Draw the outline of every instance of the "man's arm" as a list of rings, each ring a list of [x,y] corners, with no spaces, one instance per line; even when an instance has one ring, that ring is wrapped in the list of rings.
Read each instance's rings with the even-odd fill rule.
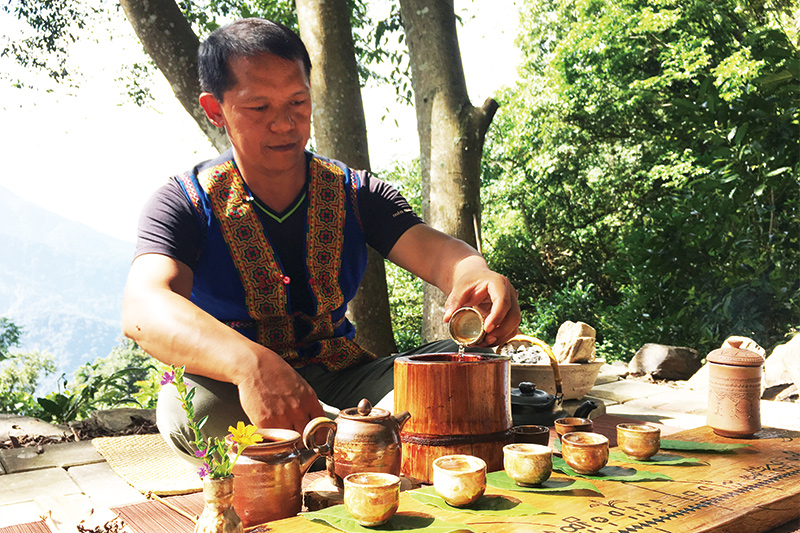
[[[405,231],[395,244],[387,256],[389,260],[442,290],[448,297],[445,304],[444,320],[448,322],[453,312],[462,306],[477,306],[487,315],[484,322],[486,334],[482,346],[494,346],[504,342],[516,333],[519,325],[520,313],[516,291],[506,277],[492,271],[477,251],[462,241],[449,236],[424,224],[418,224]]]
[[[290,428],[301,432],[310,419],[324,414],[313,390],[278,354],[248,339],[202,310],[189,300],[193,281],[192,270],[183,263],[164,255],[149,253],[137,257],[132,263],[125,290],[123,305],[122,324],[125,335],[137,342],[145,351],[166,364],[185,366],[187,372],[237,385],[242,406],[250,421],[258,427]]]

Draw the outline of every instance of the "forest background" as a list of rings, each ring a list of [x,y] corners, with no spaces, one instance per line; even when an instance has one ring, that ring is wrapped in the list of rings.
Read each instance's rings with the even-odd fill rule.
[[[769,350],[795,333],[800,323],[800,121],[800,47],[796,1],[704,0],[684,1],[525,0],[522,4],[518,44],[522,58],[518,83],[495,96],[499,107],[486,134],[480,171],[480,247],[491,267],[508,276],[519,291],[523,315],[521,331],[552,342],[563,320],[582,320],[598,331],[598,357],[629,360],[640,346],[649,342],[693,347],[703,355],[730,335],[750,336]],[[155,371],[141,370],[152,362],[134,345],[124,341],[106,358],[84,366],[68,384],[37,402],[30,399],[38,375],[48,371],[47,354],[14,353],[22,333],[8,316],[0,322],[2,411],[75,418],[115,398],[137,398],[145,407],[151,403]],[[370,65],[388,61],[394,66],[384,80],[394,85],[399,99],[414,100],[411,68],[402,47],[388,47],[389,38],[403,44],[403,23],[399,5],[383,20],[367,20],[360,2],[349,2],[362,82],[371,75]],[[422,285],[387,263],[386,267],[394,342],[400,350],[422,343]],[[179,6],[200,36],[224,20],[242,15],[263,14],[296,25],[292,2],[181,2]],[[380,176],[394,183],[421,212],[428,200],[418,162],[399,161]],[[44,13],[67,14],[79,4],[13,1],[3,9],[30,23],[49,28],[60,16],[38,17]],[[57,56],[64,43],[39,41],[26,48],[5,42],[5,51],[57,75],[59,70],[33,59]],[[146,78],[131,77],[132,98],[146,98]]]

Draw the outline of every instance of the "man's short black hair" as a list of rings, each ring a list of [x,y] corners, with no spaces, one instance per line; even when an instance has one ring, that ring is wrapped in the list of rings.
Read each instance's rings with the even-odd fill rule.
[[[201,90],[212,94],[218,101],[222,102],[224,93],[235,84],[230,69],[230,61],[239,57],[250,57],[263,53],[269,53],[288,60],[302,60],[306,73],[310,76],[311,64],[307,49],[298,35],[282,24],[259,18],[244,18],[221,27],[212,32],[200,46],[198,53],[198,67]]]

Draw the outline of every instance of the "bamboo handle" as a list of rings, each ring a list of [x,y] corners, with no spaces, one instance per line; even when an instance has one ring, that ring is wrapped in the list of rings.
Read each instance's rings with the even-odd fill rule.
[[[552,369],[553,369],[557,400],[560,402],[563,397],[562,386],[562,380],[560,373],[558,362],[550,346],[545,342],[538,338],[522,334],[518,334],[507,341],[506,344],[516,341],[525,342],[541,347],[546,354],[548,355]]]

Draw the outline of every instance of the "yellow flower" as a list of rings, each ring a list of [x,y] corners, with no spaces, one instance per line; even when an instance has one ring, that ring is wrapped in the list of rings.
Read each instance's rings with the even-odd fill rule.
[[[246,425],[241,421],[239,421],[236,428],[229,426],[228,430],[229,430],[232,436],[232,440],[240,444],[241,449],[256,443],[262,441],[262,436],[255,433],[257,429],[254,425]]]

